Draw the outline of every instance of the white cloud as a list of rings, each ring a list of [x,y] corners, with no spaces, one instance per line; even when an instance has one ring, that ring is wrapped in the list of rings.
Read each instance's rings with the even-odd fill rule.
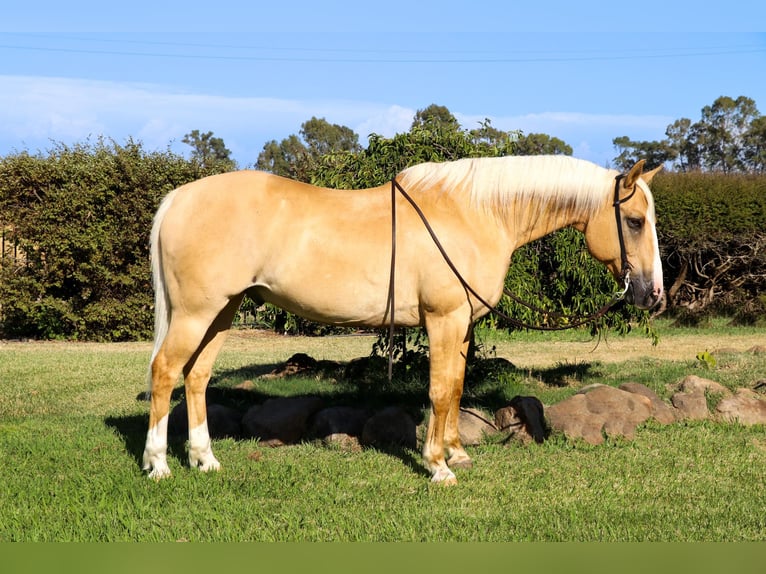
[[[130,136],[140,140],[150,149],[163,148],[175,141],[173,148],[185,151],[179,142],[185,134],[194,129],[213,132],[223,139],[241,163],[252,163],[265,142],[271,139],[280,139],[299,131],[301,123],[313,116],[326,118],[330,122],[349,126],[359,133],[363,144],[370,133],[374,132],[389,136],[409,128],[414,111],[399,106],[359,101],[285,99],[261,97],[242,97],[185,93],[164,86],[48,77],[0,76],[0,154],[15,149],[48,147],[51,140],[69,143],[103,135],[119,141]]]
[[[389,137],[409,129],[416,111],[396,104],[353,100],[323,100],[232,96],[190,93],[159,85],[45,77],[0,76],[0,155],[14,150],[25,149],[35,151],[49,147],[51,141],[71,143],[103,135],[121,141],[130,136],[142,141],[148,149],[163,149],[169,145],[180,153],[189,149],[179,141],[191,130],[212,131],[224,140],[242,166],[253,164],[265,141],[286,137],[299,131],[301,123],[313,116],[351,127],[365,144],[369,134],[376,133]],[[496,128],[507,130],[521,129],[526,133],[544,133],[561,138],[574,148],[575,155],[602,164],[608,163],[615,154],[610,140],[617,136],[627,135],[633,139],[661,139],[672,118],[660,116],[593,114],[573,112],[547,112],[519,115],[488,115]],[[486,117],[453,112],[465,128],[477,127]]]

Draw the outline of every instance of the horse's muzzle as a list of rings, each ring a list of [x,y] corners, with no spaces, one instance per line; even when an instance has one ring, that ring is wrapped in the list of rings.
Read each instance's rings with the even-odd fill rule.
[[[662,297],[663,289],[661,285],[656,285],[653,280],[647,280],[640,276],[631,279],[629,287],[626,294],[626,300],[637,307],[643,309],[651,309],[659,303]]]

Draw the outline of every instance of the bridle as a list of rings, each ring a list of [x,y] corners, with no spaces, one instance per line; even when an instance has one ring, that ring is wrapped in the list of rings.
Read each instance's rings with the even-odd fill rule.
[[[617,228],[617,232],[621,256],[620,281],[623,285],[622,297],[626,293],[629,286],[629,281],[630,271],[632,267],[627,257],[624,239],[624,234],[622,224],[621,205],[627,202],[635,195],[637,188],[637,181],[633,186],[632,192],[624,198],[620,199],[619,195],[620,189],[620,182],[626,177],[625,174],[620,174],[615,177],[614,195],[614,199],[613,203]]]
[[[619,174],[615,178],[613,206],[616,220],[621,262],[619,281],[622,285],[621,289],[612,295],[610,301],[595,312],[589,315],[569,317],[553,312],[543,310],[523,300],[505,288],[502,293],[519,304],[535,312],[547,315],[560,321],[558,325],[532,325],[511,317],[488,302],[465,280],[450,258],[421,209],[414,200],[399,183],[395,177],[391,180],[392,240],[389,289],[385,316],[390,316],[389,329],[389,345],[388,378],[391,379],[393,366],[393,341],[395,330],[394,312],[395,308],[396,219],[396,193],[399,192],[413,208],[421,220],[443,258],[464,289],[473,296],[492,313],[502,318],[515,327],[534,330],[548,331],[565,330],[591,323],[604,315],[617,303],[623,299],[630,285],[630,271],[632,267],[627,256],[622,225],[621,205],[631,199],[636,194],[637,182],[633,187],[632,192],[620,200],[620,183],[627,175]]]

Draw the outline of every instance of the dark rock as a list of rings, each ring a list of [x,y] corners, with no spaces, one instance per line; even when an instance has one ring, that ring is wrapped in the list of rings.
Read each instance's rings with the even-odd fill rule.
[[[360,437],[365,423],[370,416],[369,410],[346,406],[332,406],[321,410],[314,414],[308,426],[307,437],[314,439],[323,439],[329,435],[340,434],[356,437]]]
[[[541,402],[536,397],[526,396],[516,396],[510,401],[510,405],[495,412],[495,425],[498,429],[509,433],[509,438],[514,438],[520,440],[525,444],[532,441],[542,443],[547,435],[548,431],[545,423],[544,408]]]
[[[416,425],[412,417],[404,410],[398,407],[388,407],[372,415],[365,423],[360,441],[362,445],[379,447],[398,446],[415,449],[417,445],[416,434]]]
[[[298,443],[305,435],[309,418],[321,408],[323,404],[322,398],[307,396],[269,399],[262,405],[257,405],[249,409],[242,419],[243,430],[247,436],[260,439],[261,443],[272,446]]]
[[[219,404],[213,403],[206,406],[208,431],[211,438],[215,439],[226,438],[239,438],[241,434],[241,424],[242,414],[236,409]],[[168,435],[188,437],[188,419],[187,404],[184,399],[171,411],[168,421]]]

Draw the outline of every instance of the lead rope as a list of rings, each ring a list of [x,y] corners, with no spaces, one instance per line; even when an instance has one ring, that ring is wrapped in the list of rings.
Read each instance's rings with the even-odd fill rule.
[[[636,192],[636,185],[626,198],[619,200],[619,183],[625,176],[621,174],[615,177],[614,203],[621,257],[621,269],[620,278],[623,284],[621,289],[614,294],[609,302],[592,314],[586,316],[570,318],[560,314],[543,310],[522,300],[504,287],[503,293],[517,303],[537,313],[548,315],[560,320],[565,319],[571,320],[565,325],[532,325],[511,317],[489,303],[474,290],[463,277],[449,257],[421,209],[394,177],[391,181],[392,228],[392,244],[389,288],[386,312],[384,318],[389,315],[388,381],[391,382],[393,370],[393,342],[395,330],[395,322],[394,318],[395,300],[396,220],[396,194],[397,190],[408,201],[420,218],[446,263],[466,291],[472,295],[491,312],[507,321],[515,327],[542,331],[555,331],[575,328],[592,322],[601,317],[617,303],[623,299],[629,287],[630,273],[631,266],[627,258],[623,236],[620,206],[633,197]]]
[[[393,357],[394,347],[393,343],[395,331],[395,322],[394,318],[395,310],[395,272],[396,250],[396,184],[395,177],[392,181],[391,192],[391,219],[392,223],[391,227],[392,231],[391,250],[390,277],[386,312],[383,317],[389,316],[388,351],[388,382],[391,383],[393,372]]]

